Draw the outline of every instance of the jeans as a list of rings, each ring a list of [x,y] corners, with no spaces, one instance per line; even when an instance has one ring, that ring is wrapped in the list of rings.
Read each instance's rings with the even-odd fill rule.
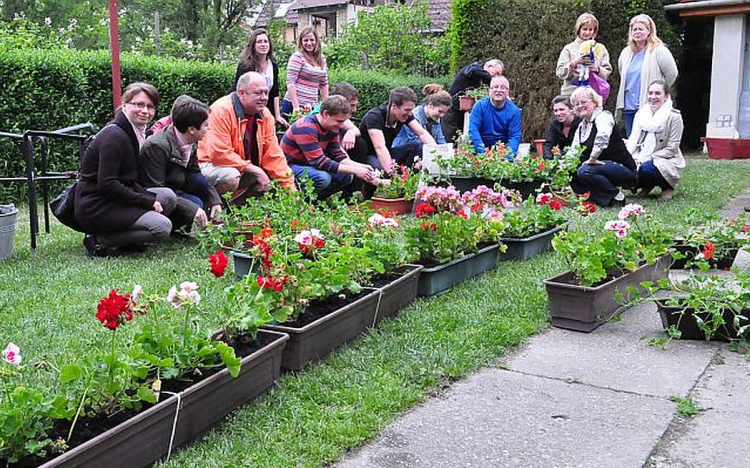
[[[198,207],[205,209],[209,199],[209,187],[206,178],[200,173],[188,173],[181,191],[176,194],[180,197],[187,199],[198,205]]]
[[[401,146],[391,148],[389,152],[393,161],[394,161],[398,164],[406,166],[410,168],[412,167],[417,156],[421,157],[423,144],[419,141]],[[367,158],[366,163],[376,169],[383,170],[383,168],[377,156],[378,155],[369,155]],[[364,184],[363,191],[363,195],[365,199],[370,199],[374,193],[376,188],[375,186],[368,184]]]
[[[655,187],[659,187],[663,190],[661,191],[673,189],[659,171],[652,161],[647,161],[641,165],[638,171],[638,186],[642,189],[644,194],[649,194]]]
[[[619,192],[619,187],[632,187],[635,182],[635,171],[613,161],[602,161],[603,164],[595,165],[591,165],[587,163],[582,164],[577,171],[578,182],[590,192],[590,201],[595,204],[604,207],[610,206],[614,198]]]
[[[353,174],[334,173],[326,172],[310,166],[290,164],[290,168],[293,172],[298,185],[306,179],[310,179],[313,183],[313,186],[319,199],[323,200],[342,190],[351,184],[353,180]]]
[[[637,113],[637,109],[635,110],[628,110],[622,109],[622,117],[624,122],[625,130],[624,138],[628,138],[632,130],[635,114]]]

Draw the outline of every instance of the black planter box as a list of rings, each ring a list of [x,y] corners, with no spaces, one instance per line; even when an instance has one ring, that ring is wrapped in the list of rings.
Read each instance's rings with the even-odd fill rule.
[[[665,331],[674,325],[681,333],[680,339],[687,340],[706,340],[706,334],[700,329],[694,315],[696,315],[705,321],[711,320],[711,316],[706,313],[701,313],[695,314],[695,309],[677,306],[670,306],[666,305],[666,300],[662,299],[656,301],[658,311]],[[738,339],[737,331],[733,325],[734,315],[731,311],[724,311],[722,316],[725,322],[710,339],[712,341],[720,341],[725,342]],[[750,319],[750,310],[744,310],[741,314]],[[748,321],[743,321],[740,325],[747,325]]]
[[[685,255],[685,259],[675,259],[669,269],[684,269],[688,261],[693,260],[700,252],[699,248],[678,243],[672,246],[676,251]],[[711,268],[725,270],[731,268],[739,251],[739,248],[734,248],[729,250],[729,252],[727,256],[710,259],[705,260]]]
[[[551,241],[555,234],[560,231],[567,228],[567,223],[525,238],[501,238],[500,241],[507,246],[506,252],[500,252],[498,261],[527,260],[534,256],[551,250],[552,246]]]
[[[481,273],[494,269],[497,263],[497,259],[499,247],[499,244],[493,244],[481,249],[477,252],[434,267],[426,268],[422,269],[419,277],[418,294],[421,296],[431,296],[441,293],[453,286]]]
[[[173,395],[117,426],[43,464],[40,468],[138,468],[150,465],[168,454],[176,409],[180,405],[175,428],[172,451],[196,438],[220,421],[232,411],[268,390],[279,376],[282,352],[288,337],[284,334],[271,331],[259,331],[258,334],[271,334],[277,337],[274,341],[243,359],[240,374],[235,378],[230,376],[228,370],[224,369],[179,393],[179,398]]]
[[[634,271],[623,275],[597,286],[582,286],[572,283],[573,273],[569,271],[551,279],[544,280],[545,287],[548,294],[548,304],[553,326],[577,331],[588,332],[592,331],[610,319],[621,309],[621,305],[614,300],[614,295],[619,292],[628,298],[627,287],[632,286],[638,286],[641,281],[655,281],[668,275],[669,256],[664,255],[653,265],[643,265]]]
[[[399,278],[377,290],[379,297],[379,302],[376,306],[376,312],[374,320],[375,325],[386,319],[394,317],[403,309],[410,304],[416,299],[420,274],[423,268],[421,265],[406,265],[407,272]]]

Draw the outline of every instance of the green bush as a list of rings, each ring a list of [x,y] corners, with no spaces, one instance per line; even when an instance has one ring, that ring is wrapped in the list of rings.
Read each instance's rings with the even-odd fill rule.
[[[0,131],[18,133],[28,130],[52,130],[89,121],[100,127],[112,118],[111,65],[109,52],[85,52],[72,50],[0,49],[0,81],[5,85],[0,97]],[[123,85],[136,81],[146,81],[157,87],[162,99],[156,114],[157,118],[168,113],[175,98],[182,94],[188,94],[209,104],[226,93],[234,76],[235,66],[123,54],[121,61]],[[353,70],[341,71],[331,70],[328,75],[331,84],[342,81],[348,81],[359,90],[359,118],[370,108],[386,102],[391,88],[403,85],[411,86],[421,96],[421,87],[434,81],[445,85],[447,80],[412,76],[396,76]],[[23,177],[25,165],[20,146],[7,138],[0,138],[0,177]],[[53,141],[49,157],[50,168],[54,170],[71,170],[76,168],[78,156],[75,145]],[[2,184],[0,188],[0,203],[22,200],[24,188],[22,184]],[[284,88],[285,73],[282,69],[280,79]]]
[[[525,141],[544,137],[551,113],[550,106],[552,98],[558,94],[561,84],[555,74],[558,55],[564,46],[575,38],[573,30],[576,18],[582,13],[588,11],[594,14],[600,22],[598,40],[607,47],[615,70],[609,80],[612,91],[606,107],[613,111],[619,82],[617,59],[621,50],[627,44],[629,21],[633,15],[643,12],[649,14],[656,22],[658,34],[677,58],[680,50],[677,32],[666,20],[661,0],[454,0],[452,8],[453,24],[449,33],[451,41],[451,67],[455,71],[468,62],[497,58],[504,62],[507,76],[511,84],[511,96],[523,110],[523,137]]]

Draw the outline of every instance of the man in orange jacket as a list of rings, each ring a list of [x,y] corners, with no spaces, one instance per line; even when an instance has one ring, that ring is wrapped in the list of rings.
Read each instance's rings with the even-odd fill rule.
[[[236,91],[219,99],[211,105],[211,111],[209,115],[209,129],[198,147],[198,156],[202,172],[210,184],[216,187],[219,193],[233,192],[232,202],[240,204],[244,202],[247,196],[259,195],[266,191],[271,179],[278,179],[282,186],[295,191],[293,175],[279,146],[275,131],[275,120],[266,108],[268,97],[268,88],[265,77],[255,72],[248,72],[239,78]]]

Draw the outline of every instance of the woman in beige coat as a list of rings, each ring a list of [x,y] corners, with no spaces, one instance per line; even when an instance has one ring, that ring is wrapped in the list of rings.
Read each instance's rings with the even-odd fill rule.
[[[641,108],[635,116],[632,132],[627,142],[627,147],[638,166],[638,186],[641,190],[640,195],[648,195],[657,185],[662,191],[659,200],[670,200],[674,195],[674,190],[685,169],[685,160],[680,149],[680,144],[684,127],[680,112],[673,108],[669,93],[669,88],[664,80],[655,80],[648,86],[648,105]]]
[[[564,47],[559,56],[556,68],[556,76],[563,81],[560,94],[569,97],[578,85],[573,84],[579,77],[580,67],[588,67],[588,72],[597,74],[602,78],[606,80],[613,70],[608,51],[601,43],[602,55],[597,60],[592,62],[588,56],[581,56],[581,45],[584,41],[596,39],[599,22],[593,14],[584,13],[577,18],[575,26],[576,39]]]
[[[643,13],[632,18],[630,22],[629,45],[623,49],[618,59],[618,66],[620,77],[620,83],[617,98],[616,109],[621,112],[625,126],[626,136],[630,135],[635,114],[641,106],[645,105],[647,101],[647,90],[646,85],[656,80],[664,80],[670,88],[674,83],[678,74],[676,63],[671,53],[657,36],[655,23],[652,18]]]

